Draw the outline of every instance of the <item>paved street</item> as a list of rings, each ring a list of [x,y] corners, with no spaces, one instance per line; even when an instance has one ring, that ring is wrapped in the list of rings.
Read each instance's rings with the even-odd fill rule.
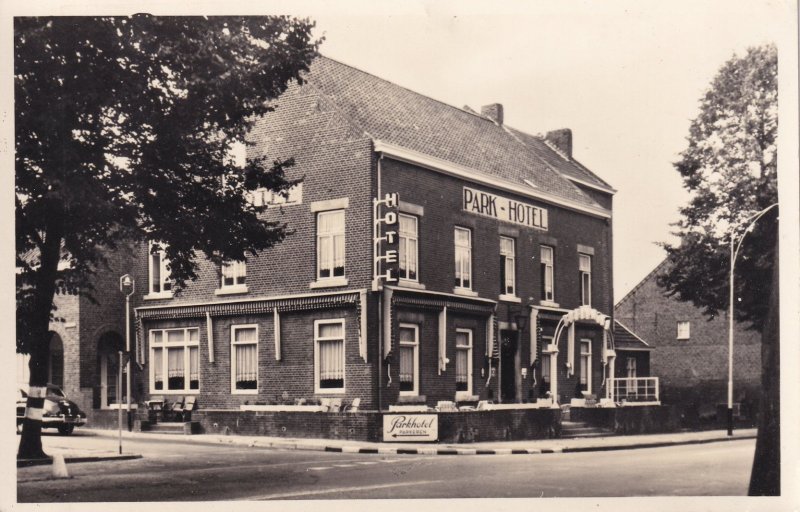
[[[746,495],[755,441],[746,440],[657,448],[600,452],[523,455],[495,455],[451,456],[358,454],[282,450],[243,446],[209,445],[183,442],[177,436],[175,441],[143,439],[124,439],[124,451],[143,454],[143,459],[68,464],[70,479],[52,480],[50,466],[38,466],[18,469],[18,502],[239,500],[494,497],[642,496]],[[77,432],[71,438],[44,436],[45,448],[116,451],[116,439]]]

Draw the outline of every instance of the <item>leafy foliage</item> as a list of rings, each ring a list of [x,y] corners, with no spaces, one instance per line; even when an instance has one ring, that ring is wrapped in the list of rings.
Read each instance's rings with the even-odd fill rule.
[[[311,41],[312,22],[284,17],[159,17],[136,15],[129,17],[88,17],[15,18],[14,31],[17,300],[18,348],[27,353],[47,323],[40,313],[44,307],[50,315],[53,293],[85,293],[91,290],[90,276],[105,264],[104,254],[129,241],[159,240],[164,245],[177,286],[194,277],[198,253],[216,262],[243,259],[284,239],[286,227],[259,217],[261,209],[247,202],[247,191],[261,186],[284,193],[295,183],[283,177],[292,160],[269,162],[265,158],[249,159],[243,167],[230,158],[232,148],[242,143],[255,118],[275,108],[272,102],[294,81],[302,83],[302,74],[316,54],[319,43]]]
[[[700,114],[691,123],[687,148],[675,164],[691,197],[689,204],[680,210],[682,219],[676,224],[680,245],[665,245],[670,263],[668,272],[659,276],[659,284],[666,288],[668,295],[677,295],[682,300],[691,301],[709,316],[727,310],[729,297],[730,237],[733,232],[738,243],[755,214],[777,202],[776,141],[778,117],[777,68],[777,51],[773,44],[749,49],[743,57],[734,57],[721,68],[700,103]],[[735,299],[737,320],[749,322],[752,328],[761,331],[767,314],[777,234],[777,207],[755,223],[743,242],[736,260]]]

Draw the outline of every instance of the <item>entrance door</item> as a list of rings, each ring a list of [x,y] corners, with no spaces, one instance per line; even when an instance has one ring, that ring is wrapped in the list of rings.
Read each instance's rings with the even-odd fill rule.
[[[501,334],[501,402],[516,402],[516,391],[515,379],[516,377],[515,360],[518,347],[517,336],[517,332],[504,330]]]

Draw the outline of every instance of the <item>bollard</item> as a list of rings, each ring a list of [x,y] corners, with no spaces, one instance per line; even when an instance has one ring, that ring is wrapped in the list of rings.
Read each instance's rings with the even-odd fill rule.
[[[53,478],[69,478],[69,477],[64,457],[62,454],[54,454],[53,459],[52,468]]]

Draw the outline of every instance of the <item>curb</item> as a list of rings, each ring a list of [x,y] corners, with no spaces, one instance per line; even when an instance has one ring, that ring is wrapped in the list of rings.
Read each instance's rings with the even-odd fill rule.
[[[138,454],[129,454],[125,455],[90,456],[74,456],[64,457],[65,463],[75,463],[94,462],[118,460],[129,460],[142,458],[142,455]],[[54,462],[52,456],[51,458],[41,459],[17,459],[17,468],[44,465],[50,465]]]

